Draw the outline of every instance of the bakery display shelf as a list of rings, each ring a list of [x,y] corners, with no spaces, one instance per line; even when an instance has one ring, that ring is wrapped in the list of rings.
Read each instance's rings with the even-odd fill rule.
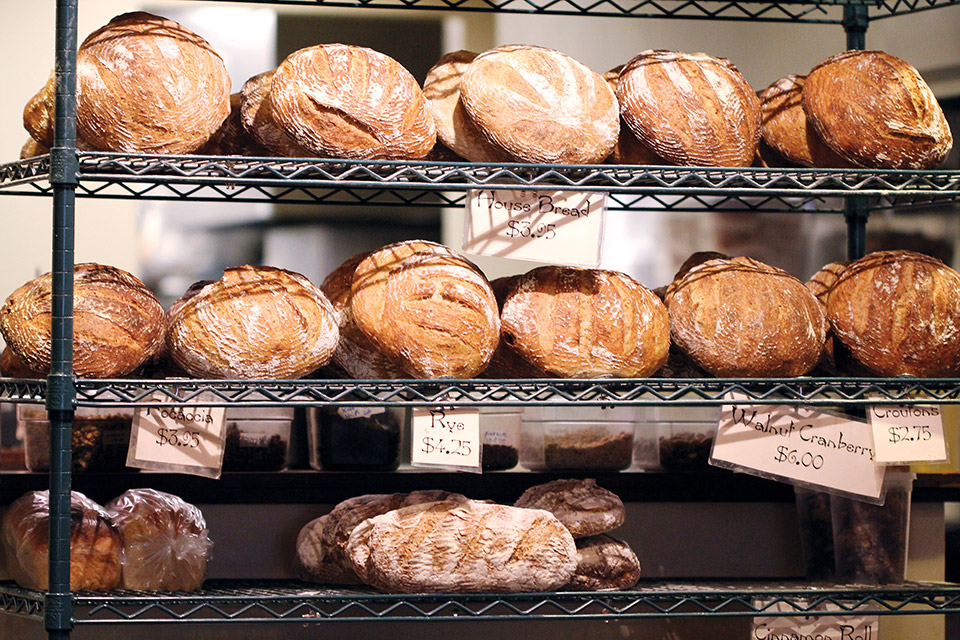
[[[946,583],[913,583],[885,586],[719,581],[664,582],[644,580],[631,591],[498,594],[386,594],[363,588],[341,588],[279,580],[208,580],[200,592],[141,592],[137,591],[79,592],[73,594],[74,625],[128,623],[294,622],[299,623],[334,621],[348,622],[375,621],[407,622],[436,620],[457,621],[545,619],[618,619],[674,617],[785,616],[921,614],[960,613],[960,586]],[[20,588],[11,582],[0,582],[0,607],[8,613],[41,620],[43,616],[43,593]]]
[[[40,380],[5,378],[0,377],[0,401],[4,402],[30,404],[42,404],[46,396],[47,388],[47,384],[46,380]]]
[[[470,189],[590,191],[608,193],[610,209],[639,210],[694,210],[715,209],[843,212],[845,198],[859,196],[869,200],[868,210],[944,205],[960,200],[960,170],[924,171],[734,168],[615,165],[542,165],[515,163],[481,164],[462,162],[375,161],[207,156],[173,156],[80,152],[77,195],[97,198],[214,201],[457,207],[465,205]],[[0,193],[23,195],[47,195],[53,190],[43,167],[50,168],[47,156],[0,166]]]

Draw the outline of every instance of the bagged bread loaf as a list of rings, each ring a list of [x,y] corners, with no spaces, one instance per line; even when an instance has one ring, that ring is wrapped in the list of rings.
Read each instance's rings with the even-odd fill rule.
[[[120,585],[122,543],[120,534],[103,508],[79,492],[72,492],[70,498],[70,587],[71,591],[112,589]],[[0,522],[0,535],[7,569],[12,577],[21,587],[38,590],[48,589],[49,529],[49,493],[45,491],[27,492],[11,504]]]
[[[121,533],[123,548],[122,562],[123,568],[122,586],[127,589],[146,590],[168,590],[189,591],[199,589],[203,583],[212,548],[204,518],[200,510],[175,495],[146,488],[130,489],[107,504],[105,508]]]
[[[353,530],[347,546],[347,555],[356,573],[366,583],[388,592],[509,592],[550,591],[561,587],[569,581],[576,567],[576,546],[568,530],[552,515],[545,511],[490,504],[469,500],[448,500],[404,507],[364,521]]]
[[[579,538],[596,535],[610,531],[623,524],[625,517],[625,507],[617,495],[599,486],[594,479],[560,479],[528,488],[513,505],[517,507],[547,510],[559,519],[570,531],[574,538]]]
[[[337,344],[338,332],[335,312],[323,293],[305,277],[295,272],[270,267],[245,265],[226,269],[222,278],[192,291],[168,310],[166,322],[166,350],[174,363],[192,376],[204,378],[268,378],[289,379],[303,377],[328,363]]]
[[[577,566],[573,576],[565,588],[569,590],[622,590],[632,588],[639,579],[641,572],[641,564],[635,552],[626,542],[605,534],[576,538],[577,556]]]
[[[505,296],[501,316],[503,340],[533,365],[549,374],[564,377],[646,377],[659,369],[667,359],[669,344],[669,321],[665,308],[656,295],[625,274],[614,271],[557,266],[534,268],[516,280]]]
[[[156,297],[138,278],[119,268],[91,263],[79,263],[74,267],[73,326],[73,369],[81,377],[110,378],[128,375],[157,353],[163,341],[163,309]],[[31,370],[49,372],[51,352],[52,278],[49,273],[25,283],[11,294],[0,309],[0,332],[8,344]]]

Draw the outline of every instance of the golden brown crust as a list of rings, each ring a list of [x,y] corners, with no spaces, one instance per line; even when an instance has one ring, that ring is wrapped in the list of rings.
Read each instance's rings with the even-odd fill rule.
[[[841,168],[853,166],[852,164],[835,153],[827,146],[809,123],[802,104],[802,94],[805,76],[799,75],[788,75],[776,81],[760,93],[762,120],[761,131],[763,142],[788,161],[798,165],[810,167],[828,167]]]
[[[373,159],[422,159],[429,153],[436,141],[436,127],[419,84],[405,68],[389,56],[367,48],[340,44],[326,44],[302,49],[287,57],[274,74],[269,95],[273,118],[298,144],[318,155],[342,158]]]
[[[556,377],[540,369],[528,361],[509,344],[501,335],[494,353],[487,368],[482,372],[481,377],[491,379],[530,378]],[[503,304],[508,292],[521,276],[520,274],[493,279],[490,283],[498,304],[498,308],[502,310]]]
[[[614,271],[558,266],[537,267],[520,277],[506,295],[501,315],[503,337],[524,359],[548,373],[562,377],[645,377],[659,369],[666,361],[669,345],[669,323],[666,310],[657,296],[627,275]]]
[[[50,149],[37,141],[30,137],[24,144],[21,149],[19,156],[21,160],[30,158],[50,153]]]
[[[880,376],[894,376],[906,374],[922,377],[952,377],[960,373],[960,308],[956,302],[960,293],[960,274],[935,258],[909,251],[882,251],[872,253],[849,264],[829,290],[826,306],[827,314],[835,335],[858,361]]]
[[[230,112],[230,79],[223,61],[206,40],[176,22],[144,12],[134,12],[118,16],[86,38],[80,46],[77,55],[77,135],[97,150],[127,152],[173,154],[191,153],[203,146],[222,124]]]
[[[191,376],[215,378],[274,378],[287,379],[304,377],[329,362],[337,343],[338,331],[335,312],[321,290],[299,273],[271,267],[245,265],[226,269],[221,280],[209,284],[168,312],[166,323],[166,347],[172,360]]]
[[[357,266],[351,286],[351,308],[355,324],[377,347],[412,376],[423,378],[447,377],[464,378],[473,377],[487,366],[498,342],[500,323],[496,300],[488,282],[476,266],[443,245],[418,239],[389,245],[371,253]]]
[[[51,72],[45,85],[33,96],[28,101],[24,108],[23,117],[24,127],[30,135],[32,139],[47,148],[53,147],[54,141],[53,115],[55,108],[55,73]]]
[[[818,363],[826,339],[827,325],[821,305],[803,283],[784,271],[749,258],[739,258],[709,260],[693,268],[669,286],[666,296],[673,341],[696,365],[714,375],[722,377],[768,377],[804,375]]]
[[[606,162],[618,164],[659,165],[668,164],[651,149],[637,138],[621,116],[618,138],[616,144]],[[608,82],[615,95],[619,78],[619,74],[625,65],[619,65],[603,74],[604,79]]]
[[[475,52],[460,50],[444,54],[428,72],[423,87],[423,92],[437,125],[437,137],[443,144],[459,156],[471,162],[508,162],[512,160],[509,154],[491,143],[476,126],[470,118],[460,99],[460,81],[462,75],[476,56]]]
[[[623,119],[639,140],[671,164],[711,166],[749,166],[753,163],[760,134],[760,117],[759,98],[731,61],[698,53],[692,54],[654,50],[649,50],[636,55],[620,73],[617,94]]]
[[[896,169],[931,169],[941,165],[952,147],[952,135],[945,117],[933,93],[915,68],[903,60],[881,51],[848,51],[827,59],[813,68],[806,78],[803,90],[803,108],[816,131],[830,148],[856,166]]]
[[[77,375],[83,377],[108,378],[126,376],[158,352],[163,341],[163,309],[153,293],[135,276],[118,268],[92,263],[79,263],[74,267],[73,368]],[[24,284],[11,294],[0,309],[0,333],[27,366],[36,371],[49,371],[51,355],[52,277],[47,273]]]
[[[230,98],[230,114],[206,144],[195,151],[199,155],[217,155],[226,156],[235,155],[264,157],[271,155],[271,151],[258,142],[255,138],[248,133],[241,121],[241,115],[242,97],[240,93],[233,93]]]
[[[611,153],[619,132],[618,108],[615,95],[602,76],[573,59],[557,51],[536,46],[508,45],[488,50],[475,58],[461,78],[461,101],[468,115],[487,139],[519,161],[537,163],[592,164],[603,162]]]
[[[253,76],[246,81],[241,90],[240,121],[245,131],[261,145],[274,154],[285,157],[308,157],[316,155],[300,145],[288,135],[275,120],[269,95],[275,70],[271,70]]]

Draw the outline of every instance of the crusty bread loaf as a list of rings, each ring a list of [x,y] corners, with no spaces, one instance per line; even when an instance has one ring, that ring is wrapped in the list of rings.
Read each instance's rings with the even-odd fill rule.
[[[20,378],[41,378],[46,376],[46,373],[34,370],[29,367],[24,362],[9,345],[6,345],[0,355],[0,375],[5,377]]]
[[[23,125],[33,140],[47,148],[53,147],[54,140],[55,82],[55,73],[51,72],[45,85],[33,96],[29,99],[24,108],[23,115]]]
[[[269,96],[275,69],[252,76],[244,84],[240,93],[240,121],[245,131],[259,143],[273,154],[286,157],[308,157],[316,155],[293,140],[275,120]]]
[[[617,141],[607,161],[616,164],[659,165],[665,164],[665,161],[661,158],[651,149],[637,138],[633,132],[620,115],[620,127]],[[602,75],[616,95],[619,75],[624,65],[618,65]]]
[[[477,55],[474,51],[458,50],[443,55],[428,72],[423,87],[423,92],[437,125],[437,138],[448,148],[461,157],[472,162],[508,162],[513,159],[506,152],[492,144],[475,125],[467,113],[460,98],[460,83],[462,74]]]
[[[481,377],[492,379],[504,379],[556,377],[537,367],[521,355],[501,334],[495,351],[486,369],[481,373]],[[505,299],[507,293],[521,276],[519,274],[493,279],[490,283],[500,309],[502,310]]]
[[[461,100],[469,116],[487,139],[519,161],[537,163],[589,164],[603,162],[611,153],[619,132],[619,121],[616,97],[602,76],[570,57],[555,50],[525,45],[506,45],[486,51],[473,60],[460,80]]]
[[[316,582],[324,584],[362,584],[352,569],[344,556],[336,551],[329,541],[331,521],[329,513],[308,522],[301,529],[297,537],[294,567],[294,572],[297,578],[310,582]]]
[[[810,371],[820,359],[826,337],[827,324],[821,305],[801,281],[784,271],[749,258],[738,257],[729,259],[713,259],[694,267],[668,287],[666,303],[670,316],[671,336],[675,344],[700,367],[714,375],[722,377],[769,377],[802,375]]]
[[[588,479],[560,479],[531,487],[524,491],[513,505],[517,507],[546,510],[558,518],[570,531],[574,538],[580,538],[608,532],[623,524],[625,517],[625,508],[620,498],[615,494],[599,486],[593,478]]]
[[[546,511],[483,503],[470,500],[447,500],[401,508],[364,521],[353,530],[347,546],[348,557],[354,569],[364,582],[384,591],[397,592],[518,592],[555,590],[568,582],[576,568],[576,546],[568,530],[553,516]]]
[[[436,127],[418,82],[400,63],[386,55],[368,48],[341,44],[325,44],[302,49],[288,56],[279,66],[273,76],[269,97],[273,118],[299,145],[321,156],[364,159],[421,159],[427,155],[436,142]]]
[[[336,313],[322,292],[301,274],[273,267],[245,265],[226,269],[221,280],[206,285],[171,308],[166,318],[166,348],[170,358],[189,375],[204,378],[300,378],[327,364],[331,358],[338,339]]]
[[[80,377],[108,378],[126,376],[159,351],[163,338],[163,309],[154,294],[135,276],[119,268],[91,263],[79,263],[74,269],[73,328],[73,370]],[[0,311],[0,330],[5,340],[31,370],[49,372],[51,353],[52,276],[48,273],[26,283],[10,294]]]
[[[826,307],[826,302],[829,292],[842,273],[850,263],[850,261],[838,261],[827,264],[823,267],[808,280],[805,285],[823,306]]]
[[[832,150],[856,166],[895,169],[931,169],[941,165],[952,147],[953,140],[949,125],[933,93],[916,69],[904,60],[880,51],[857,51],[851,50],[831,57],[817,65],[809,73],[803,87],[803,108],[817,133]]]
[[[852,166],[850,162],[835,153],[827,146],[809,123],[802,104],[802,94],[805,76],[801,75],[787,75],[777,80],[760,93],[762,120],[761,134],[763,141],[778,154],[790,162],[798,165],[810,167],[830,167],[839,168]]]
[[[659,369],[666,361],[669,345],[669,322],[665,307],[653,293],[625,274],[613,271],[560,266],[536,267],[520,277],[506,294],[501,315],[503,339],[529,362],[548,373],[562,377],[645,377]]]
[[[20,154],[19,156],[21,160],[30,158],[50,153],[49,148],[30,137],[21,148]]]
[[[129,489],[104,507],[119,530],[123,543],[123,567],[122,586],[127,589],[150,590],[171,590],[190,591],[202,588],[212,547],[204,517],[199,508],[172,494],[147,488]]]
[[[622,590],[632,588],[640,578],[641,564],[632,548],[625,542],[605,534],[601,534],[576,539],[577,555],[577,567],[573,576],[565,588],[569,590]]]
[[[883,376],[912,375],[920,377],[953,377],[960,374],[960,318],[960,275],[937,259],[911,251],[882,251],[872,253],[852,262],[843,270],[826,295],[826,310],[833,332],[854,358],[875,373]]]
[[[635,56],[621,71],[617,91],[622,116],[637,138],[669,163],[679,165],[723,166],[749,166],[753,163],[760,134],[760,107],[757,95],[734,65],[728,60],[699,53],[691,54],[649,49]]]
[[[122,543],[120,534],[104,509],[79,492],[72,492],[70,499],[70,587],[71,591],[112,589],[120,585]],[[0,523],[0,542],[3,548],[7,571],[21,587],[43,591],[48,588],[49,540],[49,495],[47,491],[31,491],[16,499],[6,511]]]
[[[262,157],[271,155],[272,152],[255,139],[245,128],[241,120],[242,96],[239,92],[230,95],[230,113],[218,129],[204,145],[195,152],[200,155],[217,155],[228,156],[237,155]]]
[[[351,285],[351,310],[356,325],[381,350],[411,376],[421,378],[449,377],[462,378],[473,377],[487,366],[499,339],[500,321],[496,300],[488,282],[476,266],[443,245],[418,239],[389,245],[371,253],[356,267]]]

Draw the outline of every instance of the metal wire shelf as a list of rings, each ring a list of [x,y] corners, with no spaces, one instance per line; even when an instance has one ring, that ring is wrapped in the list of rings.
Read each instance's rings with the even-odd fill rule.
[[[184,404],[266,406],[278,403],[294,406],[396,405],[400,406],[543,405],[651,405],[670,403],[682,405],[757,404],[799,404],[815,406],[922,403],[960,404],[960,379],[887,378],[657,379],[401,380],[201,380],[181,379],[159,380],[104,380],[82,379],[76,380],[77,406],[154,406]],[[0,401],[42,404],[46,391],[46,381],[0,378]],[[727,397],[731,393],[741,394],[737,400]]]
[[[74,621],[76,625],[122,623],[305,622],[412,621],[440,620],[455,621],[547,619],[609,619],[628,618],[832,615],[942,614],[960,612],[960,586],[943,583],[913,583],[880,587],[859,585],[716,583],[685,583],[643,582],[633,590],[621,592],[572,592],[514,594],[385,594],[363,589],[328,588],[295,581],[269,580],[210,580],[197,592],[142,592],[134,591],[84,592],[74,593]],[[20,588],[9,581],[0,583],[0,608],[11,614],[43,620],[43,593]]]
[[[471,190],[480,189],[594,191],[608,193],[610,209],[703,211],[709,209],[843,212],[843,198],[859,196],[869,199],[869,210],[945,205],[960,201],[960,171],[921,171],[676,167],[671,166],[487,164],[456,162],[373,161],[203,156],[158,156],[80,152],[77,195],[96,198],[294,203],[438,207],[463,207]],[[0,166],[0,194],[49,195],[49,155]]]

